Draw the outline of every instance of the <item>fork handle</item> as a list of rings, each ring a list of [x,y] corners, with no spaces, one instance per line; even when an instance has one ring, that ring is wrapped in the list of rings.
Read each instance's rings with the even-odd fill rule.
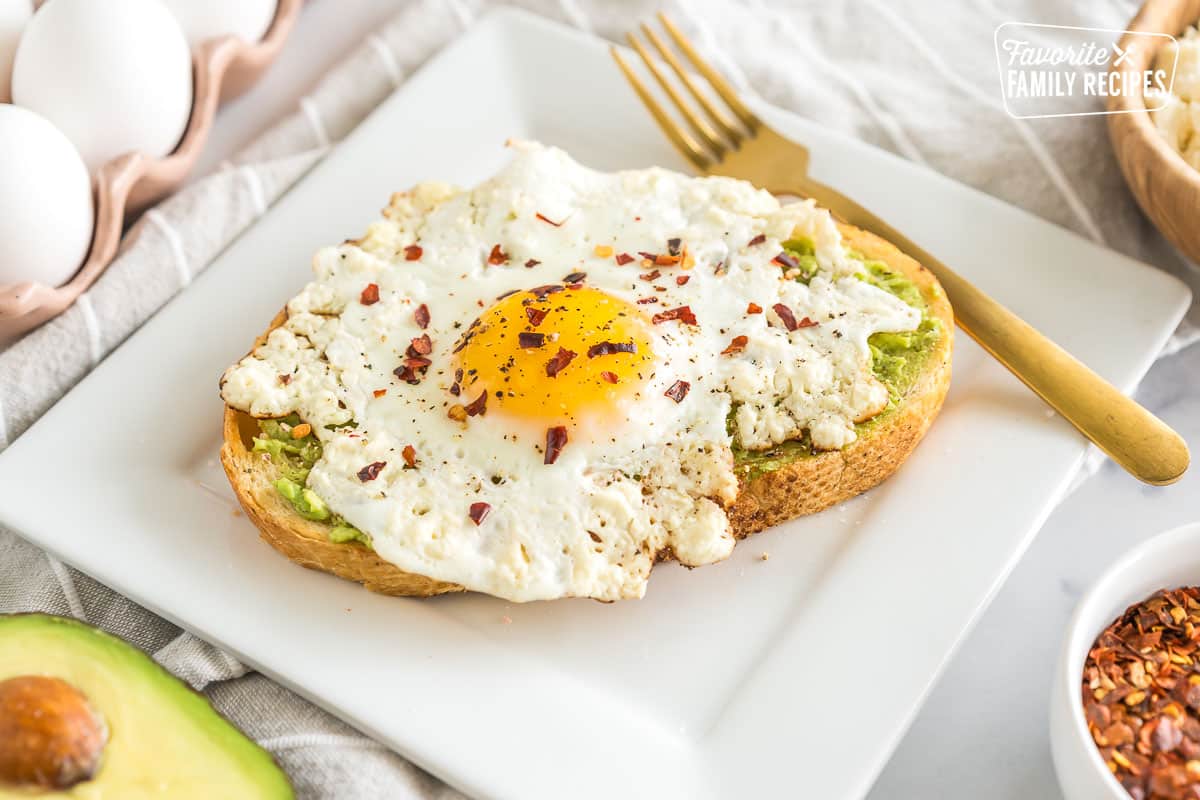
[[[1191,455],[1183,438],[1157,417],[1125,395],[1040,332],[874,214],[829,187],[805,177],[798,193],[812,198],[848,223],[884,238],[929,269],[940,282],[950,301],[958,326],[1124,469],[1147,484],[1164,485],[1177,481],[1188,468]]]

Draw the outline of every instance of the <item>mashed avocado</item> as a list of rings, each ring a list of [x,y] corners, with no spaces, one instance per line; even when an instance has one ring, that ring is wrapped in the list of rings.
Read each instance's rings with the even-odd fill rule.
[[[292,415],[282,419],[259,420],[261,434],[254,439],[253,451],[269,453],[281,476],[274,483],[275,488],[287,500],[301,517],[314,521],[327,522],[331,525],[329,540],[338,543],[357,541],[367,546],[371,545],[370,537],[349,524],[339,515],[333,513],[322,499],[305,485],[310,471],[322,454],[322,446],[313,432],[299,438],[293,437],[293,429],[302,423],[297,415]]]
[[[849,255],[860,262],[863,268],[854,276],[890,293],[922,313],[922,321],[915,331],[894,333],[882,332],[873,335],[867,340],[871,350],[873,373],[889,389],[889,407],[872,419],[856,426],[860,433],[877,424],[896,408],[918,378],[933,347],[943,334],[941,322],[928,314],[928,305],[918,286],[899,273],[892,271],[885,262],[866,259],[862,254],[851,251]],[[734,445],[735,464],[740,474],[748,480],[783,467],[800,458],[811,456],[814,452],[806,433],[801,439],[787,441],[762,451],[746,451]],[[813,244],[804,238],[784,241],[784,249],[800,264],[801,274],[797,279],[807,283],[817,271]]]

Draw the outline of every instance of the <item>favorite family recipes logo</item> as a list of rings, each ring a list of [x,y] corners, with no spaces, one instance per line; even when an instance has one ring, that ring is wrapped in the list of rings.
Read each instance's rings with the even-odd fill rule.
[[[1108,112],[1106,107],[1110,97],[1144,95],[1147,109],[1156,110],[1164,103],[1173,83],[1175,68],[1175,49],[1163,46],[1176,40],[1167,34],[1014,22],[1007,22],[997,27],[994,38],[1004,106],[1007,113],[1016,118],[1072,116],[1126,112]]]

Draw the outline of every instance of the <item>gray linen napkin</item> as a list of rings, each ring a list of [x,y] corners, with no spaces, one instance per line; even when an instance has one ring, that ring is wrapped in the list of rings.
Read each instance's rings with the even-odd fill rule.
[[[1136,10],[1133,0],[1112,2],[1101,8],[1084,0],[1018,0],[1000,9],[989,0],[931,4],[919,0],[775,3],[758,0],[679,2],[576,0],[523,0],[514,4],[613,39],[664,5],[739,88],[967,183],[1141,260],[1163,266],[1200,290],[1200,272],[1179,257],[1136,210],[1109,152],[1101,118],[1015,121],[1004,114],[996,88],[992,34],[998,23],[1012,19],[1120,29]],[[321,82],[298,108],[221,170],[186,188],[148,213],[129,234],[119,258],[80,302],[0,354],[0,450],[21,433],[175,293],[182,290],[232,238],[248,226],[419,65],[495,3],[490,0],[396,0],[397,16]],[[0,531],[0,612],[40,609],[81,618],[129,639],[210,698],[218,709],[277,755],[305,798],[448,798],[461,796],[389,751],[224,654],[24,542],[11,532]],[[1197,339],[1200,311],[1195,306],[1169,347],[1175,365],[1200,362],[1200,348],[1186,346]]]

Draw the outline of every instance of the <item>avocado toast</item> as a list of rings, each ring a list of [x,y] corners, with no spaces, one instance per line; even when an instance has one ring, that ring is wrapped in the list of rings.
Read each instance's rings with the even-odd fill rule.
[[[529,244],[528,227],[511,230],[529,216],[534,233],[562,239],[570,226],[571,259],[579,264],[557,283],[493,293],[496,305],[489,309],[480,288],[482,315],[454,322],[455,340],[445,340],[447,364],[429,351],[443,345],[443,337],[415,336],[392,380],[373,390],[374,401],[387,402],[419,385],[444,401],[430,421],[448,416],[456,425],[453,441],[466,442],[485,425],[493,425],[539,460],[530,473],[505,472],[496,458],[489,462],[491,481],[473,486],[470,497],[436,496],[429,503],[401,486],[427,486],[424,470],[448,469],[453,457],[430,464],[437,441],[421,433],[422,416],[391,426],[392,446],[350,462],[368,499],[343,502],[324,473],[331,440],[351,455],[383,435],[347,407],[363,405],[351,397],[304,415],[299,408],[316,389],[298,390],[294,382],[324,378],[328,365],[304,344],[280,348],[279,329],[310,330],[324,323],[292,318],[310,310],[295,301],[273,321],[248,357],[221,381],[227,402],[222,463],[244,509],[268,542],[296,562],[363,583],[368,589],[389,594],[430,595],[471,588],[518,600],[585,595],[607,600],[639,595],[651,563],[671,558],[693,566],[724,558],[733,540],[786,520],[820,510],[872,487],[896,470],[920,440],[940,408],[949,383],[953,328],[950,307],[932,275],[889,244],[863,231],[835,223],[813,205],[785,206],[745,185],[726,179],[688,179],[661,171],[618,174],[623,189],[635,195],[645,185],[659,187],[644,193],[659,203],[664,181],[681,193],[677,204],[702,221],[683,228],[680,237],[666,236],[666,250],[654,252],[625,244],[655,209],[651,202],[628,203],[617,223],[610,214],[601,227],[583,228],[578,215],[530,213],[535,206],[509,209],[501,224],[504,234],[489,230],[480,241],[500,240],[490,248],[477,244],[484,263],[473,279],[480,282],[528,269],[540,275],[542,260],[509,253]],[[489,574],[476,582],[469,570],[414,567],[392,547],[383,555],[377,533],[387,527],[369,512],[401,501],[415,507],[417,525],[438,514],[438,503],[461,503],[466,535],[493,546],[489,527],[504,507],[495,502],[470,502],[502,497],[507,484],[523,480],[526,493],[554,498],[552,476],[561,453],[578,457],[599,438],[587,439],[586,419],[571,419],[578,427],[547,423],[544,440],[519,434],[522,392],[572,386],[575,396],[554,396],[554,401],[585,402],[591,397],[558,375],[564,365],[580,386],[643,382],[631,407],[656,401],[665,415],[694,402],[698,414],[675,426],[682,433],[654,451],[657,458],[679,459],[675,485],[664,482],[649,469],[625,466],[611,469],[612,483],[640,485],[651,506],[650,524],[658,524],[673,508],[686,507],[690,523],[618,550],[612,540],[630,538],[606,526],[603,514],[584,531],[611,572],[585,576],[589,582],[550,584],[537,575],[575,567],[575,543],[564,540],[557,566],[536,548],[547,527],[529,523],[515,536],[514,557],[487,552],[486,570],[517,574],[496,590]],[[361,258],[367,271],[361,296],[341,306],[367,318],[377,310],[381,279],[439,258],[431,218],[462,194],[419,189],[396,197],[385,214],[395,225],[373,226],[367,236],[317,258],[341,281]],[[609,321],[586,320],[588,332],[608,331],[589,347],[572,344],[573,330],[538,326],[548,312],[551,320],[595,314],[589,288],[594,281],[607,291],[599,302],[620,308]],[[471,353],[519,337],[504,324],[520,315],[520,351],[508,357],[482,393],[472,383],[489,368]],[[396,301],[417,319],[419,334],[442,309],[418,287]],[[708,348],[706,369],[685,373],[680,361],[658,356],[683,341],[692,353]],[[791,363],[773,369],[764,338],[790,348],[787,356],[808,372],[789,372]],[[528,371],[505,392],[497,385],[531,353],[537,354],[536,372]],[[433,529],[415,548],[442,556],[441,531]],[[485,218],[496,191],[472,197],[472,215]],[[604,286],[597,264],[615,262],[619,278]],[[292,358],[316,363],[276,377],[270,370],[289,368]],[[617,586],[604,583],[614,571],[635,577]],[[382,357],[363,346],[361,357],[369,368]],[[686,438],[706,424],[707,438],[695,446]],[[649,431],[642,419],[629,416],[618,424]],[[609,355],[644,358],[637,370]],[[679,475],[699,484],[696,490],[678,491]],[[531,252],[541,256],[559,239],[548,238]],[[688,530],[710,528],[707,538],[688,538]],[[613,365],[590,376],[576,367]],[[710,212],[714,195],[731,208]],[[762,399],[743,389],[751,376]],[[726,382],[710,388],[703,383],[707,374]],[[590,173],[571,174],[573,185],[590,179]],[[331,386],[340,391],[351,380],[342,375]],[[230,389],[230,377],[255,390]],[[580,472],[592,480],[597,470],[593,464]],[[539,181],[545,181],[545,161],[538,163]],[[537,190],[524,189],[510,207]],[[705,282],[713,282],[717,290],[704,296]],[[600,231],[614,244],[596,244]],[[406,227],[408,217],[421,220],[418,227]],[[396,332],[387,330],[377,335],[382,342]],[[388,483],[375,483],[381,474],[392,476]],[[660,338],[638,338],[643,329]],[[336,337],[327,346],[338,356]],[[655,379],[666,389],[649,389]],[[762,299],[768,289],[780,297]],[[467,575],[467,581],[446,578]]]

